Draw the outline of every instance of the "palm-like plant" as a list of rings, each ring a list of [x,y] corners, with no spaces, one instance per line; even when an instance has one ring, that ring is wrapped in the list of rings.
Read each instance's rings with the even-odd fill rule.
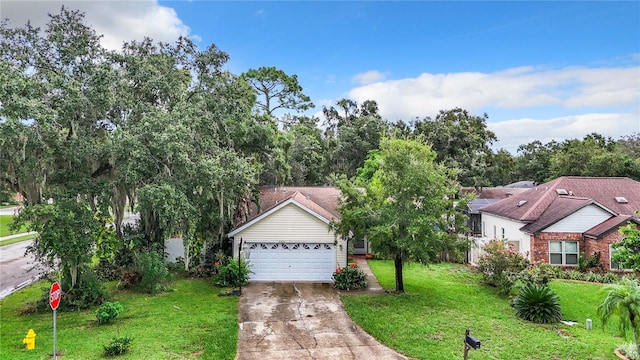
[[[640,280],[627,277],[620,280],[618,283],[609,285],[604,288],[608,293],[605,299],[598,307],[598,311],[604,326],[610,318],[617,315],[620,320],[620,330],[624,335],[629,328],[632,328],[636,347],[640,353],[639,335],[640,325]]]
[[[561,308],[559,304],[559,298],[555,292],[546,285],[538,285],[533,283],[529,283],[522,288],[514,300],[513,304],[516,311],[516,315],[522,319],[538,323],[554,323],[560,321],[562,317]]]

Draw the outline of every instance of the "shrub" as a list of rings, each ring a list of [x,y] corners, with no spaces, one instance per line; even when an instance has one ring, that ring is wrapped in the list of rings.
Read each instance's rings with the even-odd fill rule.
[[[62,296],[58,310],[70,310],[85,309],[102,304],[109,297],[102,281],[96,276],[92,270],[83,271],[74,287],[72,289],[70,280],[64,277],[61,282],[62,292]],[[48,292],[46,295],[48,305]]]
[[[573,271],[569,271],[567,275],[568,277],[568,279],[575,280],[583,280],[583,274],[580,272],[576,270],[571,270]]]
[[[104,352],[105,356],[110,357],[121,355],[129,351],[133,338],[129,337],[117,337],[113,338],[109,344],[104,346]]]
[[[612,272],[610,272],[603,275],[602,282],[605,283],[613,283],[617,282],[620,278],[618,275]]]
[[[113,320],[122,313],[123,307],[121,303],[117,302],[106,302],[101,305],[99,309],[96,310],[96,317],[99,324],[103,324],[108,323]]]
[[[216,285],[224,287],[238,287],[241,285],[247,285],[249,275],[251,272],[246,261],[240,259],[240,266],[237,261],[229,257],[226,261],[227,261],[226,265],[220,266],[219,272],[214,276]]]
[[[510,278],[513,283],[517,285],[522,286],[529,284],[545,285],[551,280],[555,278],[559,278],[562,271],[561,269],[557,267],[544,262],[544,260],[531,264],[524,270],[518,273],[511,275]]]
[[[529,264],[528,260],[517,252],[507,248],[504,241],[492,240],[483,247],[485,253],[480,258],[478,265],[478,269],[482,274],[484,282],[492,286],[498,287],[500,292],[504,294],[509,293],[513,285],[512,275],[520,272],[526,268]]]
[[[352,265],[339,269],[341,268],[336,269],[332,277],[334,281],[334,287],[341,290],[366,289],[368,285],[367,277],[365,273],[360,269],[359,269],[355,263],[350,264]]]
[[[577,270],[584,273],[592,269],[596,269],[602,272],[603,266],[601,260],[601,252],[596,252],[587,257],[586,257],[584,252],[581,252],[579,256]]]
[[[138,266],[140,274],[140,279],[138,287],[141,291],[151,293],[157,293],[165,289],[164,285],[167,279],[168,273],[168,269],[162,254],[157,251],[150,250],[142,253],[139,257],[138,262]]]
[[[561,308],[559,304],[559,298],[555,292],[546,285],[528,284],[521,288],[513,303],[516,313],[519,318],[537,323],[554,323],[560,321],[562,317],[561,312]]]
[[[104,281],[120,280],[122,276],[122,272],[120,268],[114,261],[110,261],[103,259],[101,259],[98,264],[94,269],[98,277]]]

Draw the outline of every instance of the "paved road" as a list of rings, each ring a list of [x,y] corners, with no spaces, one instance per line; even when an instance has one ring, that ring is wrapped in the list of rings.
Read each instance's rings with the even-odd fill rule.
[[[34,241],[30,240],[0,247],[0,300],[12,293],[15,289],[25,285],[38,278],[43,273],[44,269],[40,266],[36,266],[33,256],[25,256],[26,248]]]
[[[0,208],[0,216],[11,215],[15,215],[19,208],[20,207],[9,207],[7,208]]]

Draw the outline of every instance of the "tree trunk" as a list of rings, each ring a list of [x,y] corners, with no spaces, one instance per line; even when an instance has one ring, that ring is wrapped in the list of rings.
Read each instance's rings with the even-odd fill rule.
[[[404,293],[403,274],[403,264],[402,253],[400,250],[395,256],[394,262],[395,268],[396,291],[398,293]]]

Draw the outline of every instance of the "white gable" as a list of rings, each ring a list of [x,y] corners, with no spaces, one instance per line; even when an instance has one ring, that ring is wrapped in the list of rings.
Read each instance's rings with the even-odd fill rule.
[[[605,221],[614,215],[594,204],[583,207],[575,212],[543,230],[542,232],[563,232],[582,233]]]
[[[259,218],[259,221],[253,222],[234,234],[235,239],[241,237],[245,240],[268,242],[270,241],[277,242],[281,241],[288,242],[335,242],[333,233],[329,231],[329,226],[326,222],[311,214],[295,204],[291,203],[267,215]]]

